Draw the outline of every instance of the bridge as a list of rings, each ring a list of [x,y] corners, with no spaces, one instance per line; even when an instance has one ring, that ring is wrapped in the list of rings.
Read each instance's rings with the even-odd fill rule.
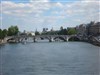
[[[55,41],[59,40],[58,39],[63,41],[66,42],[70,40],[81,40],[81,38],[76,35],[38,35],[34,36],[22,35],[24,36],[21,35],[19,36],[9,36],[4,38],[8,41],[12,39],[16,41],[17,42],[23,42],[23,40],[29,40],[27,39],[32,38],[33,39],[33,43],[34,42],[38,41],[38,39],[43,40],[47,39],[49,42]]]
[[[56,41],[59,39],[60,40],[65,41],[65,42],[70,40],[71,39],[82,40],[76,35],[38,35],[33,37],[35,43],[37,39],[47,39],[49,42]]]

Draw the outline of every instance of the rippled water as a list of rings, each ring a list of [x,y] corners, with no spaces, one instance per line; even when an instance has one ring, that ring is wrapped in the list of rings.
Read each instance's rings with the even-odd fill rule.
[[[41,42],[39,43],[28,43],[24,45],[22,44],[7,44],[3,46],[1,46],[0,51],[0,59],[1,57],[0,62],[3,65],[0,65],[0,67],[1,75],[99,75],[99,49],[100,47],[94,46],[90,44],[81,42],[57,42],[51,43],[45,42]]]

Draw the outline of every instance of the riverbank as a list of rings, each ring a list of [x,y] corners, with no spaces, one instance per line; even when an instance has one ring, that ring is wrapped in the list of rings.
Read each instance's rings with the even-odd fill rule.
[[[100,38],[97,38],[100,36],[96,37],[98,36],[91,36],[93,37],[89,38],[89,42],[92,44],[100,47]]]
[[[99,46],[100,48],[100,42],[95,42],[91,41],[93,42],[88,42],[96,46]]]

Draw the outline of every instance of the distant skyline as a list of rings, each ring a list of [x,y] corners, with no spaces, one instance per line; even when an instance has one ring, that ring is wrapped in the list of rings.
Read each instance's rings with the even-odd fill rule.
[[[62,25],[64,28],[71,27],[75,27],[77,25],[84,23],[89,23],[91,21],[100,21],[99,17],[100,15],[100,10],[99,5],[100,1],[98,0],[2,0],[0,3],[0,21],[0,27],[3,29],[10,27],[12,25],[17,25],[19,27],[20,31],[26,30],[27,31],[35,31],[36,29],[40,31],[42,31],[42,28],[47,28],[51,29],[53,27],[55,29],[59,29]]]

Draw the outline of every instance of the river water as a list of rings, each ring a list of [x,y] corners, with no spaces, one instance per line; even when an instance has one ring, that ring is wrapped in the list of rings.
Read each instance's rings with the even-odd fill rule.
[[[99,68],[99,49],[100,47],[95,46],[88,43],[80,42],[50,42],[52,43],[46,42],[37,42],[39,43],[35,43],[17,44],[7,44],[0,46],[0,59],[0,75],[100,75],[99,72],[100,71]]]

